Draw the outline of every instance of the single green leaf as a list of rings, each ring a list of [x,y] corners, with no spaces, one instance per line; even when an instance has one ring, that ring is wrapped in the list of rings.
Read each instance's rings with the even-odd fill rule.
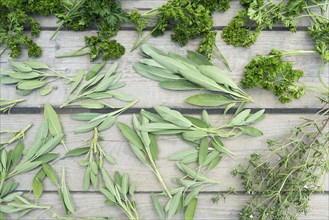
[[[195,213],[197,204],[198,203],[198,199],[197,198],[193,198],[189,203],[185,212],[185,220],[193,220],[194,218]]]
[[[116,185],[121,186],[122,184],[122,177],[118,171],[115,171],[114,174],[114,181]]]
[[[139,63],[133,65],[134,70],[138,73],[143,76],[154,80],[159,82],[163,81],[172,80],[177,80],[182,79],[181,77],[177,75],[173,72],[169,70],[151,66],[146,65]]]
[[[158,158],[158,146],[156,138],[157,137],[153,134],[149,134],[150,142],[150,149],[151,155],[153,159],[153,160],[157,160]]]
[[[0,77],[0,83],[5,85],[14,84],[19,82],[19,80],[12,78],[8,76],[2,76],[4,77]]]
[[[225,71],[215,66],[205,65],[199,65],[198,68],[202,74],[208,77],[218,83],[227,86],[225,87],[230,87],[234,89],[238,89],[239,91],[239,88],[229,77]]]
[[[106,63],[107,62],[103,62],[98,64],[97,64],[92,67],[88,72],[86,75],[86,80],[90,80],[91,79],[103,68]]]
[[[205,137],[201,139],[200,146],[198,154],[198,163],[201,168],[204,164],[208,153],[208,141],[206,137]]]
[[[16,92],[17,94],[22,96],[26,96],[32,93],[34,91],[32,90],[25,90],[17,89]]]
[[[142,109],[140,113],[142,115],[149,119],[150,121],[158,123],[166,123],[166,121],[159,116],[153,113],[147,111],[143,109]]]
[[[255,137],[262,136],[263,134],[263,132],[253,127],[245,126],[241,127],[239,127],[239,128],[243,134],[249,135]]]
[[[118,126],[122,133],[131,144],[135,146],[139,149],[143,149],[143,144],[141,140],[138,136],[134,130],[125,124],[120,122],[118,122]]]
[[[141,59],[140,58],[139,63],[147,65],[147,66],[151,66],[160,68],[164,69],[166,69],[154,60],[152,59]]]
[[[78,105],[79,105],[84,108],[95,109],[100,109],[105,107],[103,103],[99,102],[85,101],[81,101],[76,103]]]
[[[244,110],[238,114],[233,116],[234,117],[230,120],[229,124],[232,125],[240,125],[245,123],[245,121],[250,114],[251,110],[249,109],[245,109],[247,110]]]
[[[29,79],[33,79],[37,78],[41,76],[39,73],[35,72],[23,73],[25,72],[12,72],[8,75],[12,78],[20,80]]]
[[[31,72],[32,70],[32,68],[25,64],[21,62],[18,62],[10,61],[10,65],[16,70],[20,72]]]
[[[115,190],[114,185],[106,170],[105,169],[101,169],[101,171],[105,185],[107,189],[112,193],[110,194],[115,194]]]
[[[191,149],[191,150],[182,151],[175,154],[169,157],[169,160],[176,161],[182,160],[183,159],[187,156],[194,154],[196,154],[199,152],[195,149]]]
[[[201,54],[194,51],[187,51],[187,57],[193,62],[198,65],[213,65],[205,56]]]
[[[260,110],[253,114],[250,114],[248,118],[246,119],[246,123],[258,122],[259,120],[260,119],[264,119],[262,118],[264,115],[265,109],[261,109],[263,110]]]
[[[90,175],[91,171],[89,167],[87,167],[87,168],[84,175],[83,184],[83,188],[84,190],[88,190],[90,186]]]
[[[57,135],[51,138],[38,150],[34,156],[34,158],[37,158],[51,151],[52,150],[59,144],[63,137],[63,135]]]
[[[77,74],[74,78],[72,83],[71,84],[70,91],[69,89],[68,95],[69,95],[78,87],[81,82],[83,78],[85,73],[83,69],[80,69]]]
[[[188,141],[192,141],[192,142],[208,136],[207,132],[200,130],[194,130],[192,131],[187,131],[182,133],[182,137],[186,140]]]
[[[100,119],[92,121],[90,121],[87,123],[78,127],[73,131],[76,133],[83,133],[88,132],[92,130],[96,127],[101,123],[102,123],[104,119],[102,118],[100,118]]]
[[[67,214],[74,213],[74,211],[75,211],[73,206],[72,199],[71,195],[67,187],[65,181],[66,183],[65,176],[65,170],[63,166],[62,172],[62,176],[61,187],[60,187],[63,198],[64,204],[67,210]]]
[[[180,191],[172,197],[167,204],[166,209],[168,211],[168,215],[167,218],[170,219],[175,215],[179,205],[180,199],[181,201],[182,191]]]
[[[124,174],[122,177],[121,191],[123,195],[126,195],[128,193],[129,185],[129,178],[128,174]]]
[[[48,83],[48,81],[32,80],[30,80],[28,81],[19,82],[17,86],[17,87],[22,90],[32,90],[43,87],[44,86]]]
[[[44,106],[44,116],[48,123],[49,130],[50,134],[54,136],[58,135],[62,135],[64,134],[63,131],[60,119],[59,117],[53,108],[50,104],[46,103]]]
[[[43,155],[38,157],[38,158],[34,160],[37,161],[41,162],[41,164],[45,164],[50,162],[58,158],[59,156],[59,154],[57,153],[47,153]]]
[[[42,96],[45,96],[49,94],[53,91],[53,87],[44,87],[46,88],[42,88],[39,90],[39,94]]]
[[[191,201],[196,198],[197,198],[198,195],[202,188],[202,186],[198,187],[197,187],[190,191],[186,197],[185,198],[184,203],[184,207],[188,206]]]
[[[49,69],[48,65],[46,63],[35,61],[24,61],[23,63],[33,69]]]
[[[223,156],[218,155],[213,159],[212,159],[207,168],[206,172],[208,172],[215,168],[219,163],[221,161],[222,157]]]
[[[43,169],[45,173],[50,180],[53,184],[58,185],[59,183],[59,181],[56,173],[54,169],[47,164],[43,164]]]
[[[13,151],[12,150],[13,154],[12,152],[12,157],[11,161],[12,167],[14,167],[20,163],[18,162],[20,162],[23,155],[24,145],[22,141],[20,141],[22,140],[18,141]]]
[[[34,178],[33,182],[32,183],[32,187],[33,193],[36,199],[38,200],[41,196],[43,192],[43,185],[39,179],[38,178]]]
[[[113,73],[115,73],[117,69],[118,65],[118,62],[114,62],[110,67],[106,73],[105,76],[105,78],[107,78],[113,75]]]
[[[182,128],[176,125],[171,124],[167,123],[151,123],[143,125],[140,128],[141,131],[152,132],[154,132],[166,130],[182,130]]]
[[[90,149],[90,147],[83,147],[81,148],[76,148],[67,152],[65,155],[65,157],[80,156],[84,154],[88,153],[88,152]]]
[[[129,102],[133,101],[133,98],[128,95],[128,94],[118,91],[108,91],[110,92],[106,92],[111,95],[115,98],[119,100]]]
[[[163,106],[155,106],[154,108],[161,117],[167,121],[172,123],[176,125],[181,128],[188,128],[192,126],[192,123],[187,119],[179,112],[175,110],[171,110],[170,108]]]
[[[188,120],[192,122],[192,124],[200,128],[208,128],[209,126],[207,123],[202,120],[201,119],[190,116],[184,115],[184,117],[188,119]]]
[[[114,125],[116,121],[116,117],[112,116],[108,116],[98,127],[99,132],[100,131],[103,131],[108,129]]]
[[[153,193],[151,193],[151,197],[153,204],[154,207],[160,219],[161,220],[165,220],[165,214],[163,208],[160,203],[158,197]]]
[[[195,90],[199,90],[203,89],[203,88],[197,85],[186,80],[180,79],[179,80],[171,81],[161,81],[159,85],[163,88],[165,89],[177,91]]]
[[[225,96],[216,94],[196,94],[198,95],[193,95],[187,98],[185,101],[186,102],[190,104],[198,106],[211,107],[215,107],[229,104],[233,102],[232,99],[226,98]]]
[[[30,162],[22,164],[22,165],[17,168],[15,173],[18,174],[28,172],[36,168],[41,165],[41,162],[37,161],[33,161],[35,162]]]

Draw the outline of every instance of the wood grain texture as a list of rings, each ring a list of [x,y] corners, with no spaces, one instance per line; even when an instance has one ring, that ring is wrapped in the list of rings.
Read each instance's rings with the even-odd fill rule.
[[[217,38],[217,45],[229,62],[233,71],[230,75],[234,81],[238,83],[242,77],[244,67],[250,60],[250,59],[258,54],[266,54],[273,48],[288,50],[313,50],[314,42],[308,37],[306,32],[291,33],[289,32],[271,32],[265,31],[260,36],[257,42],[249,48],[237,48],[225,44],[219,34]],[[157,82],[141,76],[132,69],[132,65],[141,58],[137,51],[131,52],[128,51],[119,61],[119,66],[118,71],[122,76],[123,80],[127,85],[120,90],[142,100],[135,106],[142,108],[151,107],[157,104],[169,105],[173,107],[190,108],[194,107],[183,102],[185,98],[198,92],[185,91],[179,92],[165,90],[159,87]],[[89,69],[91,65],[88,56],[60,59],[53,58],[56,55],[71,52],[82,47],[84,43],[84,35],[94,35],[94,31],[86,32],[79,34],[72,32],[61,32],[56,41],[49,41],[52,32],[48,31],[43,31],[37,41],[43,49],[43,56],[38,60],[46,62],[51,68],[65,72],[69,75],[75,75],[80,68]],[[309,108],[320,107],[320,103],[310,92],[299,100],[297,100],[285,105],[281,104],[273,94],[260,89],[251,89],[246,91],[254,98],[255,102],[248,104],[248,107],[257,108]],[[305,75],[301,80],[304,84],[318,86],[319,82],[317,74],[318,69],[321,64],[321,60],[317,54],[289,57],[285,60],[293,62],[296,69],[301,69],[305,71]],[[55,81],[52,85],[56,88],[54,92],[47,96],[41,97],[36,91],[26,97],[27,101],[20,104],[19,107],[40,107],[50,99],[55,107],[60,106],[66,98],[70,86],[61,81]],[[148,42],[158,47],[167,51],[174,51],[184,55],[186,50],[194,50],[198,47],[199,41],[198,39],[191,41],[186,47],[180,47],[170,41],[170,32],[164,36],[157,38],[150,38]],[[117,37],[122,44],[129,50],[135,39],[135,32],[131,31],[121,31]],[[12,99],[16,96],[14,86],[2,85],[0,90],[2,97]],[[8,66],[7,61],[9,57],[5,55],[2,59],[1,67],[4,68]],[[324,69],[323,76],[326,80],[329,76],[329,67]],[[214,62],[220,67],[225,68],[219,61]],[[23,60],[27,59],[26,53],[19,59]]]
[[[238,155],[232,158],[225,155],[220,164],[214,170],[209,173],[209,177],[221,183],[210,187],[206,187],[203,191],[225,191],[231,186],[242,192],[243,190],[239,178],[236,178],[231,175],[231,171],[241,163],[245,163],[250,154],[255,151],[266,152],[266,141],[268,138],[275,139],[283,138],[289,132],[292,127],[296,126],[302,122],[301,117],[309,117],[309,115],[268,115],[266,119],[254,126],[263,131],[264,135],[260,137],[241,136],[233,139],[223,139],[226,147]],[[138,191],[145,192],[162,190],[155,177],[151,171],[136,158],[125,139],[121,134],[117,126],[115,126],[101,134],[105,140],[102,144],[104,150],[114,157],[118,163],[114,165],[106,164],[106,168],[111,174],[116,170],[128,173],[133,181],[135,181],[138,187]],[[161,136],[158,138],[159,146],[159,155],[158,164],[160,171],[169,187],[176,187],[170,180],[175,177],[181,177],[182,173],[175,167],[175,162],[167,160],[173,154],[191,148],[189,145],[183,142],[177,136]],[[28,148],[31,145],[37,129],[43,119],[41,115],[17,115],[1,116],[2,129],[18,129],[31,122],[35,125],[28,132],[25,143]],[[61,160],[53,166],[60,174],[61,166],[65,166],[67,171],[67,179],[73,191],[82,191],[82,182],[85,169],[81,167],[78,163],[84,157],[77,157],[73,158],[66,158]],[[86,145],[85,141],[91,137],[91,133],[74,135],[73,130],[82,123],[70,119],[68,115],[60,115],[66,137],[66,143],[68,148],[72,149]],[[16,177],[17,181],[22,182],[19,186],[19,190],[30,190],[33,178],[37,171],[33,171]],[[118,120],[127,124],[131,124],[131,115],[122,115]],[[224,119],[217,115],[210,115],[215,124]],[[46,190],[54,191],[56,188],[46,180]],[[56,150],[63,155],[65,149],[61,146],[58,146]],[[326,177],[324,188],[328,192],[328,177]]]
[[[211,198],[218,194],[212,193],[201,193],[199,196],[198,204],[195,216],[195,220],[239,220],[239,214],[245,203],[251,197],[244,195],[229,195],[224,203],[222,199],[218,204],[211,203]],[[74,193],[72,194],[75,205],[76,213],[71,216],[75,219],[79,217],[96,217],[94,216],[114,217],[119,220],[126,220],[127,218],[118,208],[104,205],[104,197],[97,193]],[[324,195],[314,195],[310,201],[310,212],[306,216],[302,214],[298,219],[303,220],[327,220],[329,216],[329,212],[327,208],[329,204],[329,194]],[[137,210],[141,219],[146,220],[154,220],[159,219],[153,208],[149,193],[140,193],[136,194]],[[46,193],[40,200],[40,204],[46,204],[52,207],[51,211],[46,212],[40,215],[38,219],[52,219],[51,216],[53,211],[59,215],[64,215],[62,205],[57,194],[55,193]],[[25,219],[31,219],[40,213],[36,211],[29,214]],[[177,220],[184,219],[183,215],[178,214],[172,219]]]

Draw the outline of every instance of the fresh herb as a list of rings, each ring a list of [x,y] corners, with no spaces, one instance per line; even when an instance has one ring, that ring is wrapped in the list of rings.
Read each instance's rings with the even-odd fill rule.
[[[87,81],[81,84],[84,77],[84,70],[79,70],[71,85],[69,92],[69,96],[66,100],[61,107],[72,105],[78,105],[84,108],[97,109],[108,107],[113,108],[115,107],[101,100],[106,99],[113,98],[118,99],[124,101],[132,101],[132,98],[126,94],[115,90],[124,86],[125,86],[125,83],[121,82],[121,76],[115,72],[119,63],[114,63],[108,70],[106,73],[99,74],[104,66],[105,62],[95,65],[90,69],[86,75],[86,79]]]
[[[313,25],[308,27],[308,32],[312,38],[316,41],[316,48],[322,59],[327,63],[329,59],[328,44],[328,23],[329,25],[328,11],[329,7],[328,2],[318,1],[299,0],[297,1],[288,1],[284,0],[276,2],[272,2],[271,0],[241,0],[240,2],[245,8],[239,11],[229,24],[223,29],[222,36],[223,40],[227,43],[236,46],[243,46],[248,47],[256,41],[258,36],[262,30],[267,29],[265,28],[271,29],[279,23],[283,24],[286,27],[293,32],[296,32],[297,28],[296,24],[300,18],[309,17]]]
[[[140,161],[149,167],[153,172],[155,174],[167,195],[167,196],[171,198],[171,195],[160,173],[156,162],[158,158],[158,147],[155,135],[151,134],[147,132],[142,132],[137,129],[142,125],[145,125],[149,123],[149,119],[142,114],[141,113],[140,118],[133,114],[133,129],[127,125],[123,123],[117,123],[122,133],[128,141],[133,151]]]
[[[80,121],[84,121],[87,123],[78,127],[73,131],[76,133],[83,133],[91,131],[95,129],[96,127],[98,131],[108,130],[106,129],[108,129],[114,125],[116,121],[116,117],[122,113],[136,104],[139,100],[130,103],[122,108],[112,112],[103,114],[99,113],[81,113],[73,114],[71,117],[72,119]]]
[[[289,135],[282,140],[269,140],[267,142],[270,153],[255,152],[251,155],[247,165],[242,165],[232,173],[241,177],[245,189],[248,194],[252,194],[252,197],[242,210],[240,215],[240,219],[258,219],[296,219],[298,214],[302,213],[307,214],[309,210],[309,201],[314,192],[322,192],[323,177],[329,172],[328,160],[329,154],[328,148],[329,144],[329,134],[326,129],[329,123],[329,119],[328,115],[329,111],[328,106],[329,88],[327,85],[323,94],[325,99],[321,99],[325,104],[324,108],[315,114],[313,118],[304,119],[304,123],[292,129]]]
[[[106,153],[103,149],[99,142],[103,140],[98,131],[95,127],[94,129],[93,136],[91,140],[88,141],[89,146],[86,147],[76,148],[66,153],[65,157],[78,156],[85,155],[85,157],[79,164],[84,167],[86,167],[86,169],[83,181],[83,186],[84,190],[88,190],[90,186],[90,182],[94,186],[92,187],[97,188],[99,181],[98,175],[100,171],[103,167],[104,160],[105,160],[112,164],[115,164],[115,159]]]
[[[63,166],[62,171],[62,173],[61,182],[59,186],[59,191],[58,189],[59,194],[64,206],[66,213],[69,214],[74,213],[75,210],[73,205],[72,198],[71,194],[66,185],[65,170]]]
[[[0,145],[0,149],[4,148],[3,147],[3,146],[11,144],[21,139],[23,139],[25,138],[25,134],[32,126],[32,124],[30,124],[28,125],[22,129],[17,131],[18,130],[12,130],[0,129],[0,132],[1,136],[9,136],[9,139],[7,140],[1,140]]]
[[[40,95],[45,95],[49,94],[52,90],[45,92],[46,87],[45,86],[49,83],[53,81],[58,79],[62,79],[68,82],[72,82],[73,79],[63,74],[52,69],[46,64],[42,62],[33,61],[17,62],[11,61],[10,63],[11,69],[1,69],[0,73],[2,76],[0,79],[1,84],[15,84],[17,88],[17,93],[21,95],[27,95],[35,90],[39,89]],[[56,79],[49,80],[49,78],[54,78]]]
[[[21,54],[21,48],[28,48],[28,56],[33,57],[40,57],[42,53],[41,49],[33,40],[33,38],[38,37],[40,32],[40,24],[30,13],[45,15],[48,15],[62,11],[62,4],[59,2],[62,0],[22,0],[18,1],[6,0],[0,0],[0,46],[4,46],[4,50],[0,52],[0,58],[7,49],[11,50],[10,57],[15,58],[19,57]],[[25,33],[30,29],[31,37]]]
[[[24,99],[17,99],[13,100],[7,99],[2,99],[1,97],[0,102],[0,111],[2,111],[4,113],[8,112],[9,114],[10,112],[10,110],[17,104],[21,102],[23,102],[26,100]]]
[[[187,0],[171,0],[160,7],[141,14],[134,12],[131,13],[130,20],[136,25],[136,29],[138,33],[138,37],[135,42],[132,50],[136,49],[145,42],[150,35],[157,37],[162,35],[170,28],[173,33],[171,35],[171,41],[178,43],[181,47],[187,44],[189,40],[201,36],[203,39],[200,45],[199,51],[205,54],[210,60],[214,50],[218,50],[214,40],[208,41],[207,43],[207,39],[214,39],[216,35],[216,32],[211,31],[213,24],[213,20],[212,16],[215,11],[224,11],[229,8],[230,0],[215,1]],[[144,28],[146,28],[146,24],[150,22],[154,23],[155,20],[156,22],[149,34],[144,39],[140,40],[139,39]]]
[[[66,12],[62,13],[57,13],[56,15],[59,19],[59,26],[51,38],[53,38],[63,26],[77,31],[85,30],[89,27],[95,25],[97,29],[97,36],[85,37],[85,46],[77,51],[64,55],[60,55],[56,57],[65,57],[80,56],[89,54],[92,61],[101,55],[103,60],[116,59],[122,56],[125,52],[125,48],[115,40],[108,39],[116,35],[122,23],[128,21],[129,15],[122,9],[120,1],[114,1],[98,0],[94,1],[80,0],[75,1],[71,0],[63,2]]]
[[[141,46],[142,51],[142,55],[146,59],[141,59],[138,64],[133,65],[134,69],[140,74],[144,76],[160,82],[160,87],[170,90],[207,90],[215,93],[208,93],[193,95],[185,100],[187,103],[199,106],[218,106],[231,104],[235,103],[238,104],[252,101],[251,97],[247,94],[234,83],[225,72],[212,64],[202,55],[192,51],[188,52],[187,58],[171,52],[167,53],[163,52],[156,48],[147,44]]]
[[[298,99],[305,94],[305,86],[296,84],[297,81],[304,75],[303,71],[299,70],[294,70],[292,62],[286,62],[281,59],[285,56],[295,55],[298,54],[315,53],[315,51],[280,51],[273,48],[270,53],[266,56],[259,55],[255,58],[250,61],[250,63],[245,66],[244,77],[241,81],[243,88],[247,89],[256,87],[260,87],[267,90],[272,91],[279,99],[280,103],[286,103],[291,102],[293,98]]]
[[[105,204],[109,205],[113,205],[121,208],[130,220],[139,220],[138,214],[136,208],[136,202],[134,201],[134,197],[135,185],[129,183],[129,177],[127,173],[122,175],[118,172],[114,172],[114,180],[113,182],[107,172],[103,169],[101,169],[102,174],[105,185],[105,187],[100,189],[100,191],[106,198]]]
[[[211,201],[215,204],[217,204],[222,198],[225,203],[225,201],[228,195],[233,194],[238,194],[238,192],[236,192],[234,188],[230,187],[229,188],[226,193],[221,193],[211,198]]]

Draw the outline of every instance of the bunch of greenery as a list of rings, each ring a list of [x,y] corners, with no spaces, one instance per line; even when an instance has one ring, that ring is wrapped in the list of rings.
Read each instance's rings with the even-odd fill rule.
[[[275,2],[271,0],[241,0],[240,2],[245,8],[239,11],[229,24],[223,29],[222,36],[223,40],[227,43],[236,46],[243,46],[248,47],[256,41],[261,31],[267,28],[271,29],[276,26],[278,21],[294,33],[297,29],[296,23],[302,18],[309,17],[313,25],[308,28],[309,35],[316,41],[316,49],[324,61],[328,62],[329,58],[328,45],[328,23],[329,25],[328,11],[329,7],[328,2],[324,1],[298,0],[299,1],[285,0]]]
[[[62,79],[69,83],[75,80],[57,71],[50,68],[46,63],[35,61],[30,61],[18,62],[10,61],[11,68],[5,69],[1,69],[0,74],[2,75],[0,78],[0,83],[7,85],[11,84],[15,84],[17,88],[16,92],[20,95],[27,95],[35,90],[39,90],[39,94],[43,96],[47,95],[53,91],[53,87],[46,87],[49,83],[53,81],[58,79]]]
[[[125,93],[118,91],[114,91],[126,85],[121,80],[121,75],[117,74],[116,70],[118,66],[118,63],[113,63],[106,73],[101,73],[102,70],[105,64],[105,62],[94,65],[86,74],[83,69],[79,70],[76,76],[72,80],[71,86],[69,91],[67,100],[61,105],[61,108],[72,105],[78,105],[84,108],[95,109],[100,109],[106,107],[114,108],[114,106],[101,100],[114,98],[123,101],[132,101],[133,99]],[[86,82],[81,83],[85,77]]]
[[[300,70],[294,70],[292,62],[286,62],[281,59],[285,56],[288,56],[301,54],[316,53],[316,51],[280,51],[273,48],[270,53],[266,56],[259,55],[255,58],[250,61],[250,63],[245,66],[244,77],[241,81],[243,88],[247,89],[256,87],[260,87],[266,90],[272,91],[279,99],[280,103],[286,103],[291,102],[293,98],[298,99],[305,94],[305,85],[299,85],[296,83],[304,74],[304,72]]]
[[[80,56],[89,54],[91,62],[97,58],[97,57],[102,56],[103,60],[116,59],[122,56],[125,52],[125,48],[115,40],[110,40],[110,38],[114,37],[119,30],[121,24],[129,20],[129,15],[123,10],[119,1],[95,0],[96,1],[80,0],[69,0],[61,2],[66,10],[64,12],[55,14],[58,18],[59,26],[51,38],[52,39],[62,27],[78,31],[86,30],[88,28],[95,25],[97,29],[97,36],[85,37],[85,47],[69,54],[56,56],[59,57],[65,57]]]
[[[151,35],[156,37],[164,34],[166,30],[171,29],[173,33],[171,36],[171,40],[182,46],[186,45],[190,39],[193,39],[201,36],[202,40],[200,44],[199,51],[205,55],[210,60],[214,51],[219,54],[219,58],[223,59],[223,57],[220,53],[215,43],[216,31],[211,31],[213,24],[213,20],[212,16],[215,11],[219,11],[221,12],[225,11],[229,8],[230,2],[229,0],[221,0],[217,1],[209,0],[204,1],[198,0],[171,0],[160,7],[141,14],[135,11],[130,14],[130,21],[135,24],[138,33],[138,37],[132,49],[133,50],[137,48],[146,41],[147,38]],[[154,23],[154,20],[156,24],[152,27],[151,31],[144,39],[140,40],[141,34],[146,25],[151,22]]]
[[[215,66],[204,56],[198,53],[192,51],[188,51],[187,58],[178,54],[170,52],[168,53],[162,51],[148,44],[141,45],[141,52],[144,59],[141,59],[138,64],[134,64],[133,67],[138,73],[144,76],[160,82],[160,86],[165,89],[178,91],[185,90],[206,90],[214,93],[207,93],[194,95],[186,99],[185,101],[190,104],[200,106],[215,106],[230,105],[230,108],[236,104],[253,101],[251,97],[238,87],[223,70]]]
[[[304,122],[292,129],[289,135],[281,140],[268,140],[267,144],[270,153],[255,152],[250,157],[248,164],[242,165],[232,173],[241,177],[245,189],[247,193],[252,195],[252,197],[242,210],[240,215],[240,219],[296,219],[298,214],[304,213],[306,215],[309,210],[309,201],[311,196],[317,192],[323,192],[322,186],[324,177],[329,171],[329,153],[328,149],[329,143],[329,135],[328,130],[329,119],[328,115],[329,111],[328,107],[329,101],[329,89],[328,85],[324,85],[321,100],[324,104],[324,107],[312,117],[304,119]]]
[[[36,14],[40,14],[45,16],[60,12],[63,10],[63,5],[61,4],[61,0],[0,0],[0,46],[4,46],[3,52],[0,52],[0,58],[7,49],[11,50],[10,57],[15,58],[21,56],[21,50],[23,47],[28,49],[28,55],[31,57],[40,57],[42,52],[41,49],[33,40],[34,37],[38,37],[40,32],[40,25],[36,19],[31,16],[31,13]],[[31,30],[31,37],[24,33],[30,28]]]
[[[20,217],[35,209],[49,209],[49,206],[40,206],[28,200],[23,196],[23,192],[15,191],[18,185],[18,184],[13,178],[14,176],[31,171],[40,167],[46,166],[46,164],[55,160],[58,158],[58,154],[53,152],[53,149],[60,144],[63,140],[64,135],[61,129],[61,125],[58,116],[53,114],[54,111],[50,105],[46,104],[45,109],[45,119],[40,126],[37,132],[34,142],[31,147],[25,148],[22,140],[27,129],[29,129],[31,125],[28,126],[16,134],[14,138],[9,141],[2,142],[0,150],[0,169],[1,173],[0,178],[0,202],[1,206],[0,211],[0,215],[1,219],[6,219],[6,214],[19,213]],[[39,178],[34,178],[33,185],[33,191],[37,199],[41,196],[43,189],[42,183],[41,183]],[[15,147],[10,150],[6,150],[4,147],[16,141],[18,141]],[[40,172],[38,172],[37,177],[40,177]]]

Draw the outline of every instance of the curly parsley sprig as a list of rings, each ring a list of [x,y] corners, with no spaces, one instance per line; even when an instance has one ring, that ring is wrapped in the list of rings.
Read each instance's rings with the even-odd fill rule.
[[[291,62],[285,62],[282,58],[285,56],[297,55],[298,54],[316,53],[316,51],[280,51],[273,48],[270,53],[266,56],[259,55],[255,58],[250,61],[250,63],[245,66],[244,78],[241,81],[243,88],[247,89],[249,88],[260,87],[266,90],[271,91],[278,97],[281,103],[286,103],[291,102],[293,98],[298,99],[305,94],[305,86],[295,83],[304,75],[303,71],[299,70],[294,70]]]

